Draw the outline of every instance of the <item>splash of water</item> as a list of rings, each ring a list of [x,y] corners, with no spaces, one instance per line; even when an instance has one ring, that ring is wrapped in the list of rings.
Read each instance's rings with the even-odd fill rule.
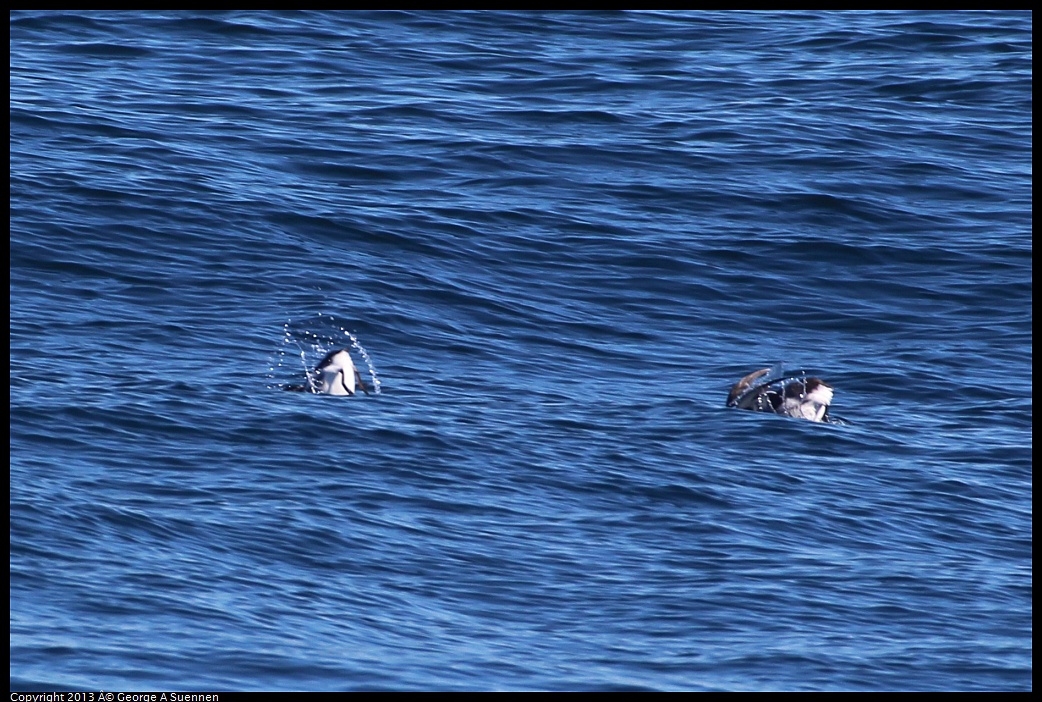
[[[322,357],[332,350],[346,347],[345,338],[365,363],[371,382],[374,394],[379,395],[381,391],[381,382],[372,359],[355,334],[339,324],[332,315],[320,315],[296,322],[290,318],[284,323],[282,342],[274,354],[268,373],[268,388],[283,389],[298,384],[300,371],[290,368],[296,364],[290,358],[298,357],[309,388],[314,391],[314,380],[310,372]],[[289,382],[278,378],[291,376],[294,380]]]
[[[372,386],[374,390],[374,394],[379,395],[381,391],[381,382],[378,376],[374,365],[367,351],[358,341],[355,335],[349,331],[342,328],[342,330],[348,337],[351,341],[352,347],[356,349],[366,364],[372,381]]]

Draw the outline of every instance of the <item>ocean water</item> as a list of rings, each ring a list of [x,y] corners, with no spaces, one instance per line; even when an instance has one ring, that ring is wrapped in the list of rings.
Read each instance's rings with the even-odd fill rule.
[[[338,690],[1030,690],[1032,672],[1031,386],[1032,14],[1020,12],[588,12],[14,12],[10,16],[10,634],[12,690]],[[822,424],[725,408],[728,389],[742,375],[779,362],[819,375],[837,390],[831,412],[846,423]],[[373,392],[348,398],[286,392],[327,349],[347,347]]]

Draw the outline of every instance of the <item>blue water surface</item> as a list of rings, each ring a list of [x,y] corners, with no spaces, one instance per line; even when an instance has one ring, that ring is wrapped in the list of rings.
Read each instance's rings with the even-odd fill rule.
[[[13,689],[245,690],[1031,690],[1031,392],[1032,14],[1025,12],[12,12],[10,16],[11,685]],[[744,374],[780,361],[825,378],[836,390],[832,413],[848,423],[827,425],[724,408],[728,387]],[[344,346],[379,393],[345,398],[285,392],[324,351]]]

